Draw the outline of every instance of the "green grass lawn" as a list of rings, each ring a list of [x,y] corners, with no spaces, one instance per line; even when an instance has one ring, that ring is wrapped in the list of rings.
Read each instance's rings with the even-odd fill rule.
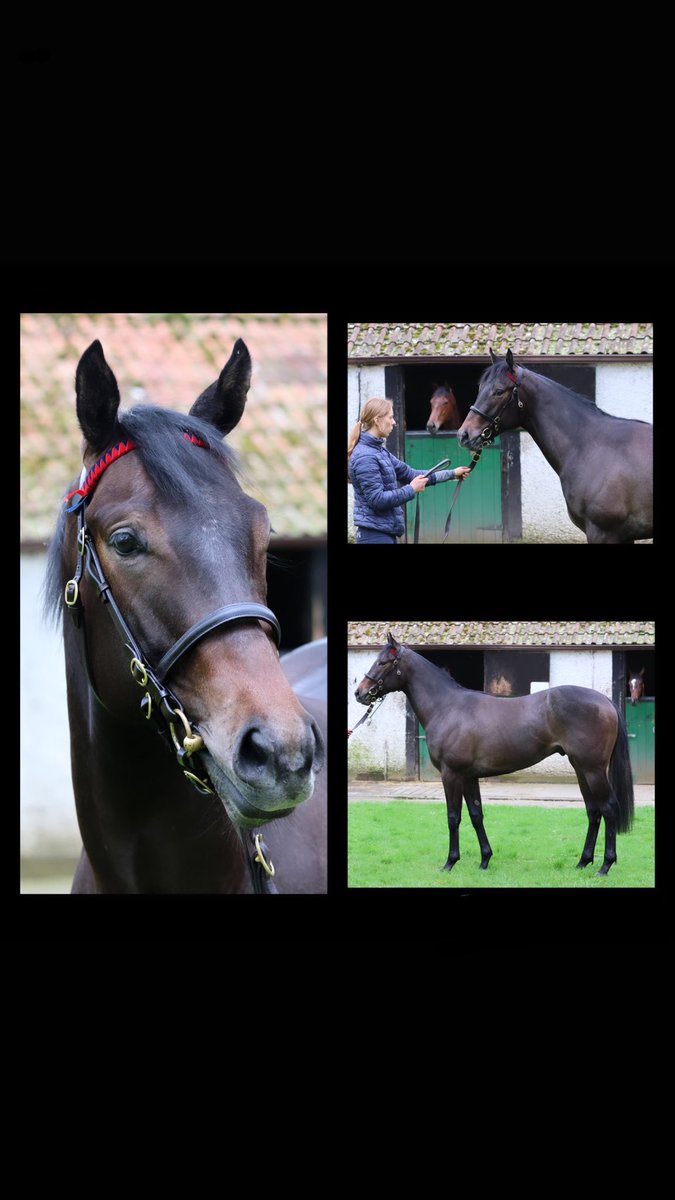
[[[460,831],[460,860],[450,873],[441,870],[448,853],[448,833],[445,803],[423,803],[401,800],[387,803],[353,802],[349,804],[349,847],[348,886],[355,888],[519,888],[570,888],[587,887],[654,888],[654,807],[638,807],[632,831],[617,838],[617,862],[606,877],[595,876],[602,863],[604,851],[604,822],[599,833],[594,864],[581,871],[576,869],[587,831],[586,810],[484,804],[485,828],[494,854],[487,871],[481,871],[477,838],[464,807]]]

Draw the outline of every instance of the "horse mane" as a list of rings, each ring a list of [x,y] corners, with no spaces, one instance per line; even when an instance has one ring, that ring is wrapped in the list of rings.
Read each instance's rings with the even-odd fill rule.
[[[560,383],[556,380],[544,375],[529,368],[525,368],[541,379],[552,386],[565,397],[573,401],[577,401],[584,405],[590,411],[613,420],[624,420],[627,419],[608,412],[598,406],[596,402],[567,386]],[[484,383],[492,382],[503,368],[503,359],[498,362],[490,365],[482,374],[478,383],[479,393]],[[648,424],[650,422],[642,421],[638,418],[629,418],[639,423]]]
[[[222,441],[222,435],[213,425],[196,417],[148,405],[140,405],[126,411],[120,410],[117,428],[111,445],[131,437],[145,469],[161,497],[171,504],[178,505],[208,503],[213,489],[222,478],[223,462],[234,474],[241,475],[237,454]],[[57,622],[63,612],[61,556],[69,515],[62,504],[49,547],[43,593],[43,606],[46,619]],[[193,433],[208,444],[208,450],[195,446],[184,437],[185,430]],[[64,491],[64,495],[79,485],[74,480]]]
[[[406,647],[410,652],[414,654],[436,672],[443,676],[446,682],[451,683],[456,688],[463,690],[472,690],[463,687],[463,685],[459,684],[448,668],[440,666],[416,651],[412,651],[410,647]]]

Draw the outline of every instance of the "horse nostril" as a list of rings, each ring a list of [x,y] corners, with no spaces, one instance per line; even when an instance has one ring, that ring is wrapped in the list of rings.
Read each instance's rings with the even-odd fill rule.
[[[234,769],[239,778],[252,787],[269,788],[292,778],[301,779],[308,775],[313,766],[318,771],[323,763],[323,742],[317,725],[309,720],[296,737],[276,736],[272,729],[263,725],[252,725],[242,732],[233,760]]]
[[[270,766],[274,757],[275,749],[273,741],[263,728],[253,726],[245,731],[240,739],[235,758],[235,765],[238,774],[249,782],[253,783],[257,782]]]

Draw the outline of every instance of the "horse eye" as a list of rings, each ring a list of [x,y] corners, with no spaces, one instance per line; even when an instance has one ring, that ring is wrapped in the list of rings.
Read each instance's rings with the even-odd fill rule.
[[[127,556],[142,548],[134,534],[127,530],[121,530],[113,534],[110,539],[110,544],[121,556]]]

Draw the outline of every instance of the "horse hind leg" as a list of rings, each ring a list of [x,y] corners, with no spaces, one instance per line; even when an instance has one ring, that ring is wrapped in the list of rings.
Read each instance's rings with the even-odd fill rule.
[[[466,802],[472,824],[477,836],[481,853],[480,869],[486,870],[493,853],[485,831],[479,783],[477,779],[464,779],[464,798]]]
[[[597,874],[606,875],[617,859],[616,848],[616,840],[619,812],[619,807],[608,781],[606,773],[602,767],[583,768],[579,763],[570,757],[570,761],[575,770],[586,806],[588,821],[588,830],[582,854],[577,866],[580,870],[593,862],[601,818],[605,819],[605,851],[603,863]]]

